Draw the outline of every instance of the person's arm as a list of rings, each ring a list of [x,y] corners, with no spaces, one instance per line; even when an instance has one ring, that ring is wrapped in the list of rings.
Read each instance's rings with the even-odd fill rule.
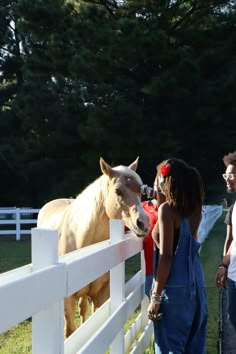
[[[230,247],[232,243],[233,239],[232,232],[232,225],[227,225],[226,233],[226,237],[224,245],[223,256],[227,255]]]
[[[161,318],[160,314],[157,315],[161,302],[161,293],[164,287],[169,275],[171,269],[173,257],[174,230],[174,220],[172,211],[170,207],[166,202],[158,208],[158,212],[160,243],[158,262],[157,268],[156,277],[152,291],[150,303],[148,309],[148,315],[151,320],[160,320]]]
[[[226,233],[226,237],[224,245],[223,256],[225,256],[228,252],[229,254],[229,249],[232,243],[233,238],[232,233],[232,214],[234,205],[230,205],[232,206],[229,208],[225,218],[224,222],[227,226]]]
[[[159,247],[160,249],[159,236],[159,226],[158,219],[153,229],[151,234],[154,242],[155,242],[155,243],[158,249]]]
[[[159,259],[158,261],[156,277],[153,289],[153,292],[161,296],[161,292],[168,278],[171,268],[173,256],[174,232],[174,222],[173,215],[172,211],[170,207],[167,203],[163,203],[158,209],[159,236]]]
[[[227,271],[230,261],[230,248],[232,244],[233,239],[232,232],[232,226],[231,219],[232,209],[231,207],[226,216],[225,221],[227,223],[226,236],[223,252],[223,259],[222,263],[219,264],[218,269],[215,276],[215,284],[217,288],[224,288],[226,287],[227,275]]]
[[[231,225],[227,225],[227,231],[226,238],[224,246],[223,255],[223,260],[222,264],[219,265],[219,268],[223,268],[222,267],[227,271],[227,269],[230,263],[230,250],[232,246],[233,237],[232,234],[232,227]]]

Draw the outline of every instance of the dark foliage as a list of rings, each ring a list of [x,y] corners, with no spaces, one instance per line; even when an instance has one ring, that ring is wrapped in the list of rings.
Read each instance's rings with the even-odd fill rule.
[[[168,157],[180,157],[196,167],[202,175],[206,191],[206,202],[219,203],[225,196],[225,186],[220,174],[224,171],[222,156],[235,148],[236,126],[235,122],[236,56],[235,2],[218,0],[164,1],[127,0],[123,1],[79,1],[69,2],[61,0],[0,0],[0,137],[0,169],[2,206],[31,205],[37,208],[50,199],[62,196],[74,196],[100,174],[99,161],[100,155],[112,165],[131,163],[136,157],[140,156],[139,172],[144,182],[153,184],[156,164]]]

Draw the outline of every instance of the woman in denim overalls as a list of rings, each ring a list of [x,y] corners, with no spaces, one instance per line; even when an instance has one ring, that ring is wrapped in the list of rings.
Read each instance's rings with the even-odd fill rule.
[[[166,201],[159,206],[158,213],[158,221],[153,231],[153,238],[159,249],[159,258],[156,273],[156,278],[152,291],[150,304],[148,310],[149,317],[154,323],[155,354],[206,354],[207,299],[204,276],[199,257],[199,249],[200,245],[195,238],[201,218],[201,210],[203,202],[203,187],[200,175],[196,169],[188,165],[182,160],[173,158],[157,166],[157,174],[159,182],[159,192],[165,194]]]

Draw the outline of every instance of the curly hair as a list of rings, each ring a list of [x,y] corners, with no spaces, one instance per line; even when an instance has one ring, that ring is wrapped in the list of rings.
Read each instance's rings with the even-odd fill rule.
[[[226,167],[228,167],[228,165],[232,165],[236,166],[236,151],[233,151],[235,152],[229,153],[223,157],[223,161]]]
[[[160,168],[167,162],[171,165],[171,169],[169,174],[164,178],[164,182],[163,186],[165,193],[166,199],[169,204],[177,209],[180,214],[184,216],[190,216],[193,212],[199,208],[202,208],[204,201],[204,189],[202,179],[200,174],[197,169],[189,165],[183,160],[175,158],[172,158],[157,165],[157,174],[161,175],[160,174]]]

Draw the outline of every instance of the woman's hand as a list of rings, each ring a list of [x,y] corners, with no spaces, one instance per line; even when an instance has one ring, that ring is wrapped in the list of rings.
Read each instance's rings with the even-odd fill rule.
[[[148,316],[150,320],[155,321],[159,320],[162,318],[162,314],[158,313],[161,302],[161,295],[154,291],[152,291],[150,302],[149,306],[147,312],[148,310]]]
[[[153,321],[157,321],[161,319],[161,314],[158,314],[158,309],[159,311],[160,304],[155,304],[152,302],[150,302],[150,303],[147,310],[148,311],[148,315],[149,319]]]

